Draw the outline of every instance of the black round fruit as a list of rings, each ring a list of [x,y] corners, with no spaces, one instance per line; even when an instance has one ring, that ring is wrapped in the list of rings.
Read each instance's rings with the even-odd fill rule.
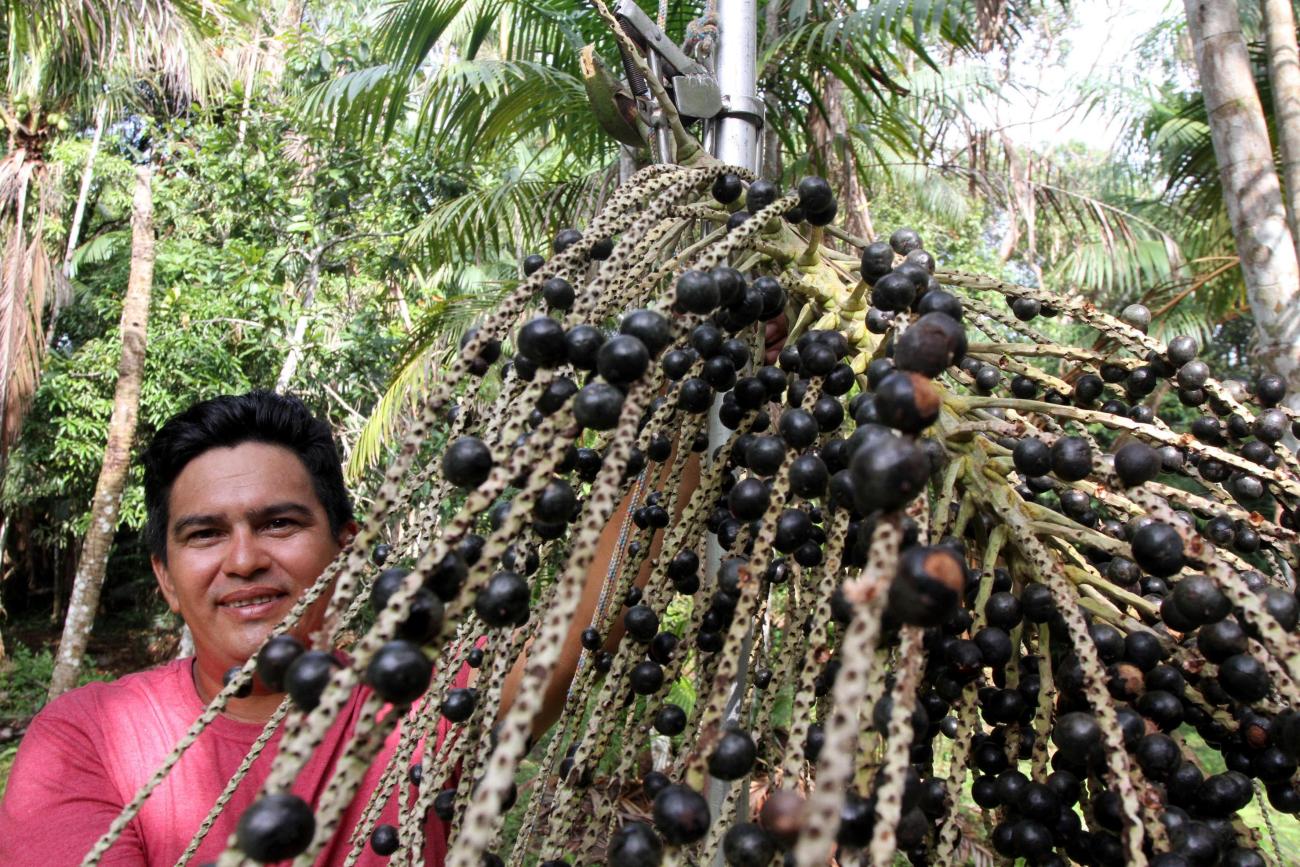
[[[1131,543],[1134,559],[1143,570],[1157,577],[1163,578],[1177,574],[1184,564],[1183,541],[1174,528],[1164,523],[1153,522],[1141,528],[1134,534]]]
[[[640,643],[649,643],[655,636],[658,631],[659,623],[659,618],[649,606],[637,604],[629,608],[624,617],[624,624],[628,635],[634,640]]]
[[[493,575],[484,588],[479,591],[475,599],[475,610],[481,620],[490,627],[503,627],[520,625],[526,620],[529,610],[530,592],[526,581],[518,574],[506,569]]]
[[[686,845],[702,839],[707,832],[712,819],[708,805],[704,797],[692,789],[682,785],[670,785],[659,792],[653,803],[654,826],[670,845]]]
[[[1175,585],[1170,598],[1183,618],[1195,626],[1213,623],[1222,620],[1232,611],[1231,603],[1227,597],[1207,575],[1195,574],[1186,577]],[[1135,546],[1138,538],[1135,534]]]
[[[1057,477],[1065,481],[1073,482],[1086,478],[1091,472],[1092,453],[1088,442],[1080,437],[1060,437],[1056,441],[1051,448],[1052,468]]]
[[[1052,467],[1052,455],[1051,448],[1036,438],[1028,437],[1018,441],[1013,450],[1013,461],[1017,470],[1028,477],[1036,477],[1043,476],[1050,472]]]
[[[629,684],[634,692],[639,695],[650,695],[656,692],[662,687],[664,680],[664,671],[661,665],[652,661],[643,661],[635,666],[629,674]]]
[[[555,319],[541,315],[522,326],[517,335],[516,346],[520,355],[542,368],[551,368],[562,364],[566,358],[565,334],[563,326]]]
[[[924,247],[922,239],[918,232],[912,228],[904,227],[896,230],[890,236],[889,243],[893,250],[899,254],[905,256],[913,250]]]
[[[776,201],[779,196],[779,189],[771,182],[761,178],[752,182],[746,191],[745,206],[750,213],[756,213]]]
[[[1256,382],[1255,393],[1261,404],[1268,408],[1276,406],[1286,397],[1286,385],[1282,377],[1275,374],[1265,374]]]
[[[656,312],[642,309],[629,312],[620,323],[620,333],[636,337],[642,341],[652,357],[655,357],[668,346],[672,339],[671,325],[664,316]]]
[[[899,559],[897,573],[889,589],[888,612],[903,623],[926,627],[937,626],[944,622],[960,604],[965,583],[965,566],[952,548],[944,545],[932,546],[915,546],[904,551]]]
[[[301,797],[287,793],[277,793],[264,796],[252,804],[240,817],[236,831],[237,845],[247,857],[265,863],[292,859],[306,850],[315,833],[315,821],[312,809]]]
[[[797,186],[800,207],[807,211],[822,211],[829,207],[834,201],[834,192],[826,179],[816,176],[809,176],[801,179]]]
[[[592,382],[584,386],[575,396],[573,404],[574,417],[583,427],[599,431],[614,429],[617,424],[624,400],[624,394],[613,386],[603,382]]]
[[[652,828],[645,823],[632,821],[622,825],[611,837],[606,852],[606,863],[611,867],[657,867],[662,863],[663,849],[662,842]],[[560,860],[558,864],[567,864]]]
[[[888,312],[902,312],[910,308],[916,296],[916,287],[907,275],[894,270],[877,279],[873,286],[871,294],[871,307]]]
[[[732,514],[739,520],[747,522],[761,518],[766,511],[769,501],[769,493],[767,485],[758,478],[751,477],[742,480],[734,485],[728,494],[727,501]]]
[[[444,478],[453,485],[466,489],[476,488],[486,480],[493,467],[493,461],[491,451],[481,439],[471,436],[462,436],[453,442],[446,450],[442,459],[441,467]]]
[[[400,844],[398,830],[395,826],[388,824],[382,824],[377,826],[371,835],[370,840],[371,849],[378,855],[385,857],[389,856],[396,852]]]
[[[861,262],[861,272],[863,280],[870,285],[893,269],[894,251],[887,242],[879,241],[867,245],[863,251]]]
[[[1142,442],[1130,441],[1115,452],[1114,465],[1116,473],[1125,486],[1134,486],[1143,484],[1156,478],[1161,471],[1162,463],[1159,453],[1152,447]]]
[[[649,353],[645,345],[638,338],[628,335],[617,335],[603,344],[597,352],[597,370],[604,379],[615,385],[626,385],[640,378],[649,367]]]
[[[310,711],[316,707],[333,671],[339,664],[332,654],[322,651],[310,650],[299,655],[288,668],[285,674],[284,683],[287,692],[297,707],[305,711]]]
[[[432,663],[416,644],[398,639],[384,644],[371,660],[366,670],[366,680],[385,701],[395,705],[409,705],[422,695],[428,687],[432,676]]]
[[[746,465],[752,471],[761,476],[770,476],[776,473],[785,459],[786,453],[786,447],[784,442],[780,437],[772,436],[761,436],[754,439],[749,445],[744,454]]]
[[[665,736],[674,736],[680,734],[685,730],[688,720],[685,711],[678,705],[669,703],[660,708],[656,713],[653,722],[654,729]]]
[[[683,310],[694,313],[707,314],[716,309],[720,302],[720,291],[716,281],[711,274],[697,270],[686,270],[678,279],[676,290],[676,303]]]
[[[852,491],[859,511],[865,515],[877,510],[892,511],[910,502],[924,487],[930,475],[930,463],[924,449],[913,440],[899,437],[886,437],[860,447],[852,456],[849,471],[852,482]]]
[[[779,421],[778,426],[782,439],[793,449],[802,449],[812,446],[820,432],[820,425],[812,414],[802,409],[794,408],[783,413]]]
[[[477,700],[477,690],[470,688],[458,688],[450,691],[441,704],[440,709],[442,715],[453,723],[462,723],[469,719],[475,709]]]
[[[928,377],[919,373],[900,370],[889,374],[884,378],[875,392],[875,404],[881,423],[910,434],[918,433],[938,419],[941,402],[940,396]]]
[[[756,755],[756,748],[753,740],[747,733],[733,729],[725,732],[708,759],[709,774],[718,779],[730,781],[739,779],[747,774],[752,769]]]
[[[951,366],[960,363],[965,356],[967,348],[967,339],[961,324],[945,313],[931,312],[918,318],[895,343],[894,360],[899,369],[919,373],[929,377],[935,377]]]
[[[256,667],[257,676],[268,689],[274,692],[283,692],[286,672],[291,665],[305,650],[304,644],[296,638],[288,634],[272,637],[259,652]]]
[[[738,823],[728,830],[723,839],[723,855],[729,867],[767,867],[775,855],[776,849],[775,843],[770,834],[758,825],[751,823]]]
[[[711,192],[714,198],[720,203],[725,205],[737,201],[744,189],[741,179],[737,175],[730,173],[722,173],[714,180]]]
[[[1270,682],[1267,670],[1263,664],[1248,654],[1243,653],[1229,657],[1220,666],[1218,680],[1226,692],[1236,700],[1247,703],[1255,702],[1267,696],[1270,690]]]
[[[557,310],[567,310],[572,307],[575,299],[575,291],[572,285],[562,277],[551,277],[542,284],[542,296],[550,307]]]
[[[1096,718],[1090,714],[1082,712],[1072,712],[1063,715],[1058,719],[1052,734],[1052,741],[1073,761],[1084,761],[1092,751],[1100,745],[1102,732]]]
[[[798,457],[791,464],[788,475],[791,489],[795,494],[806,499],[814,499],[824,495],[829,479],[829,471],[823,460],[816,455],[806,454]]]

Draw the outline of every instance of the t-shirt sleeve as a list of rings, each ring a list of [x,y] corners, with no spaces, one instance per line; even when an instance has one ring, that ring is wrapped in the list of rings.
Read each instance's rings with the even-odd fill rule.
[[[103,765],[92,703],[71,693],[55,701],[33,719],[20,744],[0,806],[0,865],[77,866],[121,811],[124,801]],[[146,857],[135,826],[132,822],[99,863],[121,867],[145,865]]]

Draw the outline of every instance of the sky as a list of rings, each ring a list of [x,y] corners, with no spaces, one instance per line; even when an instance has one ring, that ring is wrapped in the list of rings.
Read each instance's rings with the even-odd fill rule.
[[[1001,94],[1003,105],[997,108],[995,119],[1017,143],[1039,147],[1079,140],[1101,150],[1109,150],[1122,130],[1124,119],[1103,107],[1087,112],[1076,109],[1081,93],[1091,81],[1115,89],[1143,87],[1154,73],[1144,68],[1135,51],[1141,40],[1161,21],[1182,15],[1182,2],[1170,0],[1076,0],[1073,26],[1054,36],[1060,41],[1047,52],[1048,62],[1044,63],[1041,43],[1031,43],[1014,52],[1009,86]]]

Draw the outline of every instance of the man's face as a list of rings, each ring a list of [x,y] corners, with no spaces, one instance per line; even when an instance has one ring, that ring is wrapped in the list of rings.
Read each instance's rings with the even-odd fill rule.
[[[355,526],[350,524],[341,539],[331,535],[328,519],[305,466],[291,450],[275,445],[249,442],[230,448],[212,448],[187,464],[176,479],[170,492],[167,534],[167,562],[153,558],[154,572],[171,610],[181,615],[193,634],[198,662],[208,675],[217,675],[247,660],[340,550]],[[302,640],[321,626],[329,597],[326,592],[292,632]]]

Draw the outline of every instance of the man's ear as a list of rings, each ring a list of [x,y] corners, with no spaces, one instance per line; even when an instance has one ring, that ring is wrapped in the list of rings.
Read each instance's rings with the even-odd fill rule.
[[[359,532],[359,523],[355,520],[350,520],[341,529],[337,540],[340,548],[347,548]]]
[[[151,565],[162,594],[167,602],[171,611],[176,614],[180,614],[179,598],[173,581],[166,565],[161,558],[156,555],[151,555]]]

